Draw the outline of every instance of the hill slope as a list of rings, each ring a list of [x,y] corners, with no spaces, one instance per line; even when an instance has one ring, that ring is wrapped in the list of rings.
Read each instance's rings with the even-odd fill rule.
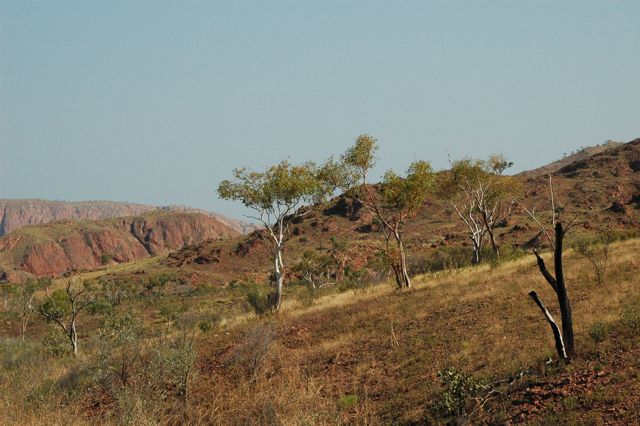
[[[584,148],[559,160],[553,162],[535,169],[524,171],[518,175],[524,178],[529,178],[541,176],[556,172],[562,168],[574,162],[587,159],[592,156],[621,146],[623,143],[609,140],[600,145]]]
[[[631,233],[640,231],[640,138],[562,167],[555,175],[558,198],[567,205],[569,214],[576,217],[578,226],[570,238],[594,234],[600,231]],[[356,203],[342,195],[329,202],[309,208],[305,216],[292,225],[291,236],[285,249],[290,266],[295,264],[305,251],[327,253],[332,245],[332,239],[345,242],[348,247],[346,255],[355,267],[361,267],[374,258],[376,250],[381,245],[381,237],[370,215]],[[167,261],[167,266],[191,274],[202,275],[223,284],[241,276],[261,282],[267,279],[270,269],[267,240],[264,232],[257,231],[232,241],[218,242],[208,241],[179,251],[171,255]],[[470,243],[465,226],[447,202],[435,198],[428,201],[416,217],[409,220],[404,231],[406,245],[410,254],[409,263],[413,273],[419,273],[438,259],[444,262],[455,262],[456,253],[470,250]],[[539,229],[521,208],[515,207],[514,213],[502,227],[496,229],[498,243],[503,246],[525,247],[539,243],[536,239]],[[537,211],[548,211],[550,204],[547,176],[528,177],[521,175],[516,177],[522,187],[521,202],[531,208],[536,207]]]
[[[1,340],[0,418],[1,424],[117,424],[133,419],[133,423],[182,424],[187,417],[190,424],[376,425],[469,424],[592,424],[631,425],[640,422],[640,283],[638,274],[640,239],[615,243],[611,247],[611,262],[602,285],[595,284],[587,260],[566,251],[565,270],[575,327],[576,357],[569,366],[556,361],[552,332],[527,293],[535,289],[557,319],[558,315],[553,292],[539,273],[533,255],[492,267],[488,265],[417,276],[414,289],[397,292],[389,282],[354,292],[333,288],[311,304],[296,298],[302,286],[285,286],[285,301],[280,314],[257,318],[252,314],[228,315],[219,312],[233,301],[218,291],[186,291],[172,294],[176,286],[167,286],[165,298],[149,291],[144,297],[131,297],[108,313],[81,317],[82,362],[45,355],[39,339],[47,334],[46,322],[38,320],[31,326],[26,344],[14,339]],[[181,335],[169,307],[185,310],[184,318],[215,319],[215,327],[195,332],[195,360],[184,394],[164,381],[185,358],[164,358],[147,369],[147,360],[137,350],[158,350],[165,357],[168,339],[157,337],[165,329]],[[105,365],[98,331],[108,319],[124,315],[140,316],[149,327],[146,341],[133,343],[129,351],[113,350],[111,359],[129,368],[125,386],[118,381],[104,381],[96,372]],[[455,419],[435,410],[445,390],[438,372],[452,367],[489,386],[463,400],[465,415]],[[131,401],[141,404],[139,410],[124,411]],[[146,388],[147,380],[165,386]],[[123,399],[115,398],[120,390],[128,391]],[[6,335],[16,335],[13,326]]]

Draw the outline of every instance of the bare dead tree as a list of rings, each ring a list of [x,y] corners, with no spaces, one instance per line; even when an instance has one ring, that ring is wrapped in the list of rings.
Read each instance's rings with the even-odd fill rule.
[[[557,198],[551,175],[549,178],[549,183],[552,213],[551,217],[553,233],[553,238],[550,230],[539,220],[535,213],[535,209],[530,209],[520,204],[525,211],[540,228],[542,233],[546,236],[553,250],[554,256],[554,272],[555,276],[551,274],[538,250],[534,249],[533,252],[536,258],[539,271],[556,294],[560,310],[562,323],[562,332],[560,332],[555,321],[534,290],[528,294],[540,308],[553,331],[558,355],[561,359],[570,360],[574,354],[574,339],[573,326],[570,302],[567,292],[563,268],[563,241],[566,234],[573,224],[575,218],[569,221],[565,227],[562,222],[561,217],[565,207],[556,206]]]
[[[29,308],[37,314],[58,325],[63,331],[68,338],[71,345],[74,356],[77,356],[78,350],[77,318],[83,310],[95,302],[95,300],[87,289],[77,290],[73,284],[72,279],[67,279],[65,288],[63,292],[57,293],[58,297],[56,297],[56,291],[42,303],[35,307],[29,301]]]
[[[474,200],[468,197],[464,206],[464,210],[462,212],[456,203],[452,203],[452,207],[455,209],[459,216],[464,222],[469,230],[469,237],[472,241],[474,254],[473,263],[476,264],[480,263],[482,250],[487,229],[482,222]]]
[[[500,254],[498,245],[495,237],[495,228],[512,214],[513,201],[506,202],[505,199],[514,195],[517,191],[517,183],[511,178],[501,174],[514,163],[508,161],[501,155],[493,155],[487,160],[464,159],[456,161],[449,160],[451,167],[450,181],[444,185],[445,197],[455,197],[451,204],[465,224],[469,230],[469,236],[472,241],[474,250],[474,263],[479,263],[481,259],[483,246],[486,235],[488,234],[492,249],[497,258]]]

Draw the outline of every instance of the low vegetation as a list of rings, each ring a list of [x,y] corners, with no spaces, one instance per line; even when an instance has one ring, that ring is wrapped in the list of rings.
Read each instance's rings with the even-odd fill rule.
[[[14,424],[111,423],[165,423],[236,424],[282,423],[287,424],[358,424],[516,420],[545,423],[555,419],[576,423],[608,420],[620,423],[632,422],[639,393],[637,372],[640,349],[640,295],[637,278],[639,239],[610,244],[612,256],[604,284],[583,277],[588,261],[573,251],[567,253],[566,278],[572,287],[574,317],[580,318],[575,330],[576,345],[579,349],[570,365],[547,362],[554,352],[552,338],[542,326],[543,320],[525,294],[540,283],[535,260],[527,256],[496,265],[447,270],[414,277],[414,290],[398,293],[391,284],[374,285],[355,293],[326,286],[310,306],[294,295],[309,289],[305,284],[285,288],[286,297],[278,315],[237,314],[207,322],[193,307],[158,321],[150,320],[142,298],[135,303],[130,299],[115,305],[110,315],[93,314],[81,319],[84,342],[76,360],[71,354],[69,343],[58,333],[61,350],[53,350],[59,328],[38,328],[23,342],[18,338],[3,338],[0,347],[2,375],[2,423]],[[235,288],[251,295],[253,285],[239,283]],[[210,304],[215,302],[214,294],[200,294]],[[550,297],[551,287],[539,290],[544,297]]]

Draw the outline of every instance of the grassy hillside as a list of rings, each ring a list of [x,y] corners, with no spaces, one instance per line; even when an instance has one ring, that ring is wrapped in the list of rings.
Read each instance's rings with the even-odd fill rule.
[[[537,424],[632,424],[640,421],[640,280],[635,272],[640,266],[640,239],[618,242],[611,246],[610,267],[601,286],[596,284],[586,259],[569,252],[566,257],[566,274],[574,315],[577,357],[569,366],[547,361],[555,357],[551,333],[540,312],[526,294],[534,288],[557,317],[553,293],[538,272],[532,255],[492,267],[485,265],[418,276],[414,290],[398,291],[386,283],[355,290],[331,288],[310,303],[299,286],[287,286],[283,311],[277,316],[258,317],[245,311],[229,309],[210,330],[198,329],[195,342],[197,357],[188,381],[187,402],[169,386],[160,399],[142,391],[147,388],[133,378],[119,393],[95,378],[101,346],[96,331],[108,317],[127,311],[144,318],[154,332],[149,333],[144,348],[151,348],[163,329],[169,338],[181,335],[169,316],[158,315],[159,296],[131,299],[109,314],[88,316],[82,321],[83,351],[79,359],[47,355],[36,340],[46,331],[38,318],[25,346],[11,339],[3,339],[0,423],[16,424],[149,423],[157,422],[203,424],[418,424],[454,421],[436,408],[447,388],[443,386],[437,372],[453,367],[480,384],[492,384],[466,400],[466,419],[474,423],[521,422]],[[201,314],[221,303],[242,305],[242,291],[235,300],[205,291],[175,297],[195,301],[186,312]]]

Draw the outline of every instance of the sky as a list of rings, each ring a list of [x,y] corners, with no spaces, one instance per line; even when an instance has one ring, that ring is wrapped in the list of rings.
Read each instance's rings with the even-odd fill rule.
[[[379,159],[372,175],[374,179],[390,168],[403,172],[413,160],[429,160],[437,170],[448,166],[447,158],[482,157],[501,152],[515,163],[512,173],[543,165],[583,146],[595,145],[610,139],[627,142],[640,136],[640,1],[266,1],[0,1],[0,198],[42,198],[74,201],[100,199],[165,205],[184,204],[238,217],[248,212],[238,203],[218,200],[215,187],[237,167],[263,168],[282,160],[319,162],[346,149],[360,133],[368,133],[379,139]]]

